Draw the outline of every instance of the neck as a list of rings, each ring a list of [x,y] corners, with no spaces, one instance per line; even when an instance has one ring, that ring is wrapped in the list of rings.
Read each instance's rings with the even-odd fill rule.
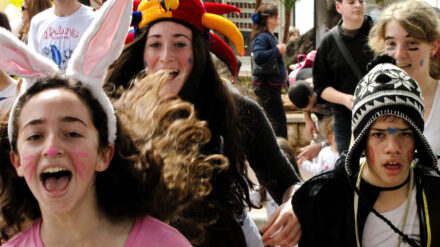
[[[359,22],[355,22],[343,20],[342,25],[343,28],[349,30],[357,30],[361,28],[363,24],[363,20]]]
[[[380,213],[390,211],[397,208],[398,207],[404,202],[408,199],[409,182],[402,187],[396,190],[386,191],[381,191],[373,207]]]
[[[334,152],[338,152],[336,142],[334,141],[333,140],[330,146],[330,149]]]
[[[13,81],[11,77],[5,73],[1,71],[0,72],[0,91],[1,91],[5,89],[11,84],[13,83]]]
[[[54,7],[54,12],[56,16],[62,17],[66,17],[71,15],[77,11],[82,5],[76,0],[55,0],[54,3],[55,9]]]
[[[97,210],[87,210],[86,208],[82,208],[74,213],[64,216],[54,215],[53,213],[42,210],[42,220],[40,233],[42,241],[46,247],[53,246],[123,246],[127,239],[133,225],[134,221],[130,219],[114,222],[111,221]]]

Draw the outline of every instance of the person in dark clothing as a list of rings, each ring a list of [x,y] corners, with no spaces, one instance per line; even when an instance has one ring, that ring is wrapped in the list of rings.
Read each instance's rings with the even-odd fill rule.
[[[253,24],[251,36],[252,58],[254,63],[258,65],[263,64],[267,62],[276,63],[278,69],[275,73],[268,75],[260,75],[256,73],[254,65],[252,80],[254,91],[258,99],[269,119],[276,135],[287,139],[287,121],[281,96],[281,89],[287,77],[287,73],[282,56],[286,50],[286,44],[279,43],[273,32],[279,24],[279,20],[277,6],[270,4],[262,4],[252,16]]]
[[[334,170],[322,173],[305,182],[295,194],[292,201],[302,227],[303,234],[298,246],[398,246],[403,242],[408,246],[438,246],[440,242],[439,234],[432,234],[440,231],[440,173],[437,167],[437,159],[423,134],[424,124],[424,110],[422,98],[418,84],[405,72],[391,63],[382,63],[373,68],[359,83],[354,94],[352,129],[355,140],[350,150],[342,155],[337,162]],[[365,159],[360,157],[365,154]]]
[[[353,99],[353,93],[359,79],[351,69],[338,47],[335,40],[330,30],[324,37],[317,50],[317,54],[315,58],[313,70],[313,76],[314,90],[321,101],[323,100],[332,103],[334,122],[334,131],[339,153],[341,153],[349,147],[351,136],[350,130],[351,110]],[[365,1],[359,0],[352,1],[346,0],[336,0],[336,9],[342,16],[342,20],[332,29],[337,29],[342,40],[353,59],[356,62],[362,76],[366,74],[366,65],[373,57],[373,53],[368,46],[368,33],[373,23],[371,18],[364,15],[366,7]]]
[[[213,33],[206,31],[209,26],[209,18],[205,13],[216,9],[217,4],[209,3],[202,3],[198,0],[166,1],[141,1],[138,10],[144,13],[143,18],[138,27],[134,41],[126,46],[120,57],[109,71],[107,82],[111,88],[129,88],[131,79],[146,71],[147,74],[165,70],[170,76],[160,94],[164,97],[178,97],[194,105],[198,118],[207,122],[212,136],[209,142],[202,147],[206,154],[222,153],[229,158],[230,168],[215,174],[213,181],[213,192],[199,204],[181,213],[196,219],[206,219],[210,225],[206,232],[206,242],[202,245],[192,242],[195,246],[263,246],[262,239],[272,245],[293,245],[298,241],[300,234],[300,227],[288,201],[291,197],[295,185],[300,181],[286,157],[282,154],[268,121],[261,109],[255,102],[235,92],[221,80],[213,63],[208,47],[215,46]],[[256,173],[260,183],[264,185],[277,203],[281,204],[273,219],[260,231],[264,233],[262,237],[245,211],[252,203],[249,197],[249,187],[251,183],[247,174],[246,159]],[[212,25],[223,28],[236,28],[234,24],[224,18],[216,15],[215,24],[221,20],[223,25]],[[180,222],[171,220],[170,224],[180,230],[188,239],[192,240],[192,233],[181,227]],[[241,32],[231,32],[243,42]],[[223,8],[237,11],[235,7],[222,5]],[[245,44],[242,43],[237,49],[240,54]],[[273,234],[283,226],[281,233]],[[237,38],[233,44],[240,43]]]

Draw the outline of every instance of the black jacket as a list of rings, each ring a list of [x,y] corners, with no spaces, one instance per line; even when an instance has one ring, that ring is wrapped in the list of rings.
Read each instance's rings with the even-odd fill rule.
[[[354,190],[349,181],[353,184],[356,176],[348,178],[344,165],[346,155],[341,155],[335,166],[334,170],[322,173],[306,181],[294,195],[292,202],[294,206],[295,213],[299,219],[302,229],[302,237],[299,244],[300,247],[307,246],[341,246],[356,247],[356,242],[354,216]],[[426,193],[430,223],[431,235],[431,246],[440,246],[440,197],[440,176],[429,173],[416,165],[415,175],[418,211],[420,222],[422,246],[426,246],[426,238],[427,230],[423,215],[426,213],[423,207],[418,206],[423,205],[422,196],[422,190]],[[360,199],[358,213],[358,224],[360,236],[362,234],[367,217],[370,211],[369,206]],[[379,193],[377,188],[361,181],[360,191],[367,199],[373,205],[377,198]],[[359,240],[362,241],[362,235]]]
[[[353,95],[356,86],[359,81],[344,58],[337,45],[335,40],[330,31],[329,30],[323,38],[318,48],[313,67],[313,76],[314,90],[319,98],[321,103],[324,102],[320,97],[323,90],[330,86],[341,92]],[[363,24],[358,33],[355,37],[351,37],[343,33],[341,25],[342,25],[342,20],[333,28],[338,28],[342,40],[358,66],[362,75],[366,75],[367,71],[366,66],[374,56],[374,54],[368,46],[368,35],[373,23],[370,17],[366,16]],[[336,111],[349,113],[349,111],[344,105],[332,104],[333,109]]]

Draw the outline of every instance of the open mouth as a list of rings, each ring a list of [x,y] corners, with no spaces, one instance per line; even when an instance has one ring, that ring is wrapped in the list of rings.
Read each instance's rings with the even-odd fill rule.
[[[382,165],[385,167],[386,171],[393,173],[396,172],[400,171],[400,170],[402,166],[399,162],[389,162]]]
[[[411,64],[405,63],[398,63],[397,65],[398,67],[403,69],[408,68],[412,67],[411,66]]]
[[[58,167],[53,167],[45,169],[40,176],[40,180],[43,184],[44,187],[47,191],[52,192],[62,191],[67,188],[67,187],[70,182],[72,176],[71,172],[64,168]]]
[[[176,69],[169,69],[168,72],[171,77],[171,80],[175,79],[179,74],[180,70]]]

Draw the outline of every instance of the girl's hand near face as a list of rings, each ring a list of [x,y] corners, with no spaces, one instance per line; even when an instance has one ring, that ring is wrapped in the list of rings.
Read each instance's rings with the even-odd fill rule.
[[[286,50],[286,44],[282,43],[279,43],[277,46],[278,49],[280,54],[284,54]]]

